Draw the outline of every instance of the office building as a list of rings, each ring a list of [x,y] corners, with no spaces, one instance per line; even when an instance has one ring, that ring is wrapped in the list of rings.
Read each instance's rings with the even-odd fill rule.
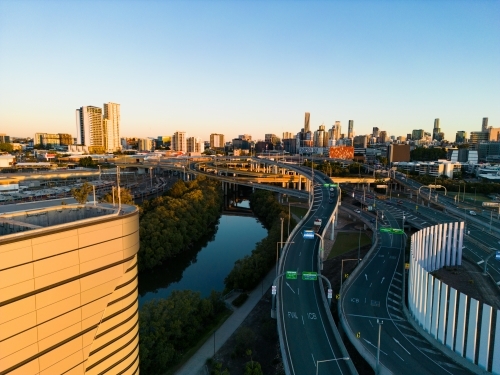
[[[480,132],[471,132],[470,135],[469,143],[477,144],[483,142],[487,142],[489,139],[489,132],[487,131],[484,132],[482,131]]]
[[[365,135],[361,135],[359,136],[355,136],[353,142],[353,147],[356,149],[366,148],[368,144],[368,137]]]
[[[265,134],[265,142],[267,142],[271,143],[275,145],[276,144],[281,142],[280,138],[274,134]]]
[[[210,134],[210,148],[214,149],[219,148],[224,148],[225,143],[224,142],[224,136],[223,134],[219,134],[213,133],[214,134]]]
[[[416,129],[412,131],[411,139],[414,141],[418,141],[423,139],[425,135],[425,131],[422,129]]]
[[[310,132],[310,114],[309,112],[305,112],[304,129],[304,133],[306,133]]]
[[[492,142],[500,142],[500,128],[496,128],[490,127],[488,128],[489,136],[489,141]]]
[[[372,132],[372,137],[377,138],[379,137],[379,128],[377,127],[373,127]]]
[[[73,144],[73,137],[69,134],[60,133],[56,134],[42,133],[36,133],[34,139],[34,144],[36,145],[38,144],[49,147],[60,146],[68,146]]]
[[[457,131],[456,134],[455,142],[458,143],[466,143],[467,141],[468,136],[466,131]]]
[[[108,152],[112,152],[120,150],[120,138],[119,134],[120,122],[120,104],[114,103],[109,102],[104,104],[103,123],[104,145],[104,149]]]
[[[348,123],[348,129],[347,138],[353,138],[354,134],[354,122],[353,120],[349,120]]]
[[[387,159],[389,163],[398,162],[409,162],[410,160],[410,146],[405,144],[401,145],[395,144],[390,144],[387,148]]]
[[[190,153],[202,153],[204,150],[204,145],[202,139],[198,137],[189,137],[187,140],[187,152]]]
[[[0,133],[0,143],[10,143],[10,136],[8,136],[4,133]]]
[[[384,143],[388,142],[389,139],[386,131],[380,131],[379,134],[378,139],[378,143]]]
[[[76,110],[77,141],[78,146],[79,145],[98,147],[103,147],[104,143],[104,136],[102,122],[103,122],[102,109],[98,107],[90,106],[83,106]]]
[[[45,208],[36,208],[36,204],[13,205],[11,212],[2,215],[3,224],[0,228],[0,374],[36,374],[135,374],[139,372],[138,339],[138,303],[137,254],[139,247],[139,212],[137,207],[124,205],[120,207],[109,204],[89,205],[60,205],[53,201],[47,201],[51,205]]]
[[[487,132],[488,130],[488,118],[483,118],[482,121],[482,130],[480,131],[484,132]]]
[[[178,131],[173,134],[171,141],[171,149],[174,151],[183,152],[187,152],[187,136],[186,132],[182,132]]]
[[[434,140],[441,141],[443,140],[440,134],[441,132],[440,126],[440,122],[439,118],[436,118],[434,122],[433,132],[432,139]]]

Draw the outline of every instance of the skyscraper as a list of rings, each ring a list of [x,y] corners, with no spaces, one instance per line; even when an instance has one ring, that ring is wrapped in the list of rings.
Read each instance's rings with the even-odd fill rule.
[[[103,122],[102,113],[102,108],[91,106],[83,106],[76,110],[77,143],[77,144],[87,146],[93,146],[102,147],[104,144],[104,138],[102,122]]]
[[[120,120],[120,104],[114,103],[109,102],[104,104],[103,126],[104,142],[103,146],[107,152],[112,152],[116,151],[120,149],[120,138],[119,134]]]
[[[338,140],[341,138],[341,122],[339,121],[335,121],[335,123],[332,127],[333,132],[332,130],[333,139]]]
[[[378,138],[379,134],[379,128],[377,127],[373,127],[372,132],[372,137],[377,138]]]
[[[432,139],[435,140],[440,141],[442,140],[441,134],[440,136],[441,130],[439,125],[440,121],[439,118],[436,118],[434,122],[434,125]]]
[[[304,129],[304,133],[306,133],[310,131],[310,114],[309,112],[305,112]]]
[[[488,118],[483,118],[482,121],[482,132],[487,132],[488,130]]]
[[[354,134],[353,128],[354,124],[353,125],[353,120],[349,120],[348,125],[348,133],[347,138],[353,138]]]
[[[225,145],[224,140],[224,136],[223,134],[219,134],[213,133],[214,134],[210,134],[210,146],[212,149],[217,148],[223,148]]]
[[[467,132],[465,131],[457,131],[456,133],[456,137],[455,142],[458,143],[463,143],[467,142]]]

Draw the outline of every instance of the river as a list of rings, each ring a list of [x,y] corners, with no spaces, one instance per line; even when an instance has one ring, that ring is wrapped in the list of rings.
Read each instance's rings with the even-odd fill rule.
[[[152,271],[147,271],[140,274],[139,291],[139,305],[156,298],[167,298],[172,291],[187,289],[200,292],[203,297],[209,296],[211,290],[224,291],[224,279],[233,268],[235,261],[249,255],[259,241],[267,236],[267,231],[255,217],[245,216],[222,215],[217,225],[214,225],[212,233],[200,241],[191,248]]]

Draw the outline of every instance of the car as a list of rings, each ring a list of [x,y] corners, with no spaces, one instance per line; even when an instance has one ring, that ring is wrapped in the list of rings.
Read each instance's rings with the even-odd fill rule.
[[[358,214],[362,213],[361,212],[359,209],[355,209],[354,212]]]
[[[399,200],[396,202],[400,205],[403,204],[403,201]]]
[[[476,212],[474,211],[469,211],[469,214],[473,216],[476,216]]]
[[[377,221],[373,218],[371,218],[370,221],[371,223],[375,223],[373,222]]]

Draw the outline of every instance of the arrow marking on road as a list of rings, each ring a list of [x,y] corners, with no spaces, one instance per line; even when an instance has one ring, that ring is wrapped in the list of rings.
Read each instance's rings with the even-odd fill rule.
[[[289,282],[286,282],[286,284],[291,290],[295,295],[295,292],[292,287],[287,283]]]
[[[365,339],[363,339],[363,340],[373,347],[376,348],[378,347],[374,345],[371,343],[371,342]],[[380,352],[386,355],[388,354],[386,353],[382,350],[380,350]]]
[[[394,351],[393,351],[395,355],[396,353],[396,356],[402,360],[404,362],[403,358],[402,358]]]
[[[400,345],[402,349],[406,351],[409,355],[411,355],[409,351],[405,349],[401,343],[395,338],[393,336],[394,341],[399,345]]]
[[[385,278],[384,276],[381,281],[382,284]]]

